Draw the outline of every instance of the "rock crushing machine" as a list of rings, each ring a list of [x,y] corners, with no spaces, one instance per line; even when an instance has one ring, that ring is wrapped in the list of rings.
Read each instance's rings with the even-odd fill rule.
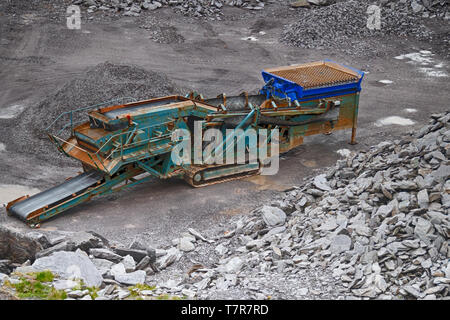
[[[264,142],[266,150],[276,145],[281,154],[302,144],[305,136],[329,132],[342,129],[352,129],[351,144],[355,142],[359,97],[363,76],[362,72],[329,60],[317,62],[266,69],[262,73],[265,84],[257,95],[250,95],[245,92],[238,96],[228,97],[224,94],[212,99],[204,99],[202,95],[191,93],[186,96],[171,96],[121,104],[111,102],[66,112],[58,117],[46,130],[50,139],[61,153],[81,162],[84,172],[55,187],[32,196],[24,196],[6,204],[7,212],[36,228],[41,222],[90,199],[136,185],[154,178],[182,177],[195,188],[258,174],[264,165],[261,161],[249,161],[248,156],[250,149],[260,151]],[[244,162],[233,161],[220,164],[194,159],[198,150],[202,156],[209,145],[203,141],[188,143],[193,146],[182,157],[192,160],[178,163],[172,155],[178,143],[185,138],[173,134],[180,129],[193,134],[196,129],[202,134],[210,128],[214,128],[223,134],[223,141],[214,145],[211,156],[229,150],[231,142],[245,141],[247,157]],[[261,131],[278,132],[276,137],[269,134],[263,142],[251,143],[246,134],[250,130]],[[78,122],[82,112],[86,112],[90,121]]]

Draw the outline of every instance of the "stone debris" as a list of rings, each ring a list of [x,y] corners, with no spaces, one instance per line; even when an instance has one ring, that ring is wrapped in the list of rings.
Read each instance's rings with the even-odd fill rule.
[[[167,251],[166,255],[165,255],[158,260],[156,262],[156,266],[161,270],[166,268],[178,260],[181,256],[181,252],[176,248],[172,248]]]
[[[115,254],[119,255],[119,262],[121,259],[121,257],[125,257],[128,256],[132,257],[135,261],[139,262],[146,256],[150,256],[154,257],[154,253],[153,253],[151,248],[146,249],[144,250],[132,249],[120,247],[116,247],[112,250],[114,250]]]
[[[58,280],[53,282],[53,287],[57,290],[69,290],[79,286],[79,282],[71,280]]]
[[[7,259],[12,262],[23,263],[28,260],[34,258],[37,253],[43,249],[42,245],[35,236],[31,236],[23,235],[20,231],[13,228],[8,228],[4,226],[0,225],[0,255],[1,259]]]
[[[89,251],[90,255],[91,255],[96,258],[109,260],[115,262],[120,262],[122,259],[123,258],[119,255],[115,253],[110,250],[102,248],[98,248],[100,249],[92,249]]]
[[[89,14],[97,12],[107,12],[115,14],[121,14],[125,16],[138,17],[145,11],[152,11],[164,7],[171,7],[174,11],[184,15],[196,18],[208,18],[212,20],[219,19],[222,15],[222,8],[225,6],[231,6],[238,7],[250,10],[263,10],[266,2],[262,0],[157,0],[159,1],[148,0],[74,0],[72,4],[81,5],[86,8],[86,12]]]
[[[374,47],[373,40],[382,36],[394,35],[399,36],[410,36],[420,40],[431,41],[434,35],[426,26],[426,19],[434,18],[444,20],[449,20],[448,1],[424,1],[416,0],[394,1],[386,0],[378,4],[371,1],[346,0],[333,3],[336,1],[329,1],[330,5],[314,5],[310,9],[300,8],[296,9],[298,16],[297,22],[286,26],[279,40],[287,44],[304,48],[319,49],[334,49],[350,55],[359,55],[367,53],[370,47]],[[370,10],[368,7],[375,4],[381,9],[381,26],[367,27]]]
[[[195,239],[204,241],[205,242],[212,243],[215,241],[206,239],[203,235],[196,230],[192,228],[190,228],[189,227],[188,232],[195,237]]]
[[[292,278],[297,280],[297,287],[293,285],[290,293],[284,292],[281,297],[303,298],[316,296],[316,283],[307,287],[299,285],[298,281],[308,272],[319,268],[324,274],[319,285],[333,285],[338,287],[338,292],[334,293],[333,298],[363,299],[437,299],[448,297],[450,289],[449,244],[450,222],[449,213],[450,171],[448,167],[450,143],[450,113],[433,115],[430,124],[414,135],[394,142],[383,142],[367,151],[349,155],[324,174],[317,176],[303,186],[288,192],[279,199],[238,220],[230,237],[221,237],[212,249],[219,255],[218,266],[211,269],[197,270],[189,275],[198,281],[191,286],[186,285],[185,289],[196,291],[198,296],[212,297],[225,290],[249,290],[258,292],[245,297],[265,297],[264,291],[271,287],[269,282],[278,274],[283,275],[281,281]],[[225,280],[231,274],[236,281]]]
[[[187,237],[184,237],[180,239],[179,238],[178,249],[184,252],[189,252],[194,250],[195,249],[195,245],[193,244],[192,239]]]
[[[136,263],[133,257],[129,255],[128,255],[123,258],[122,263],[124,265],[126,272],[131,272],[135,271],[136,267]]]
[[[161,19],[156,18],[154,19],[146,19],[144,23],[139,27],[147,31],[148,38],[157,43],[164,44],[168,44],[183,43],[185,40],[184,36],[179,33],[176,27],[172,26],[169,21]]]

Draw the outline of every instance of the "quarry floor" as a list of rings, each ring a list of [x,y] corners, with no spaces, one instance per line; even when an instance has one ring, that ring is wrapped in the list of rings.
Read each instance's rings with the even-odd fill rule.
[[[424,125],[431,114],[448,110],[450,91],[448,72],[448,61],[433,52],[433,46],[404,39],[383,39],[379,41],[381,55],[369,57],[350,56],[335,52],[289,47],[278,42],[282,26],[269,21],[260,25],[258,32],[251,34],[247,20],[194,23],[184,16],[170,21],[184,37],[186,42],[178,44],[159,44],[149,39],[146,33],[132,17],[124,17],[112,22],[83,22],[81,30],[67,30],[65,24],[33,19],[9,30],[7,36],[15,39],[6,45],[0,45],[0,121],[6,121],[15,111],[36,103],[62,83],[82,74],[86,68],[108,61],[124,64],[134,64],[146,69],[164,73],[180,87],[191,87],[209,97],[225,92],[229,95],[257,89],[263,85],[260,72],[263,68],[315,61],[327,58],[343,63],[367,72],[361,92],[356,145],[349,145],[351,131],[336,132],[331,135],[320,135],[307,138],[303,145],[281,156],[279,173],[274,176],[262,176],[195,189],[179,179],[155,180],[126,191],[97,199],[73,209],[43,224],[40,230],[92,230],[117,241],[130,242],[136,234],[142,234],[156,245],[167,243],[190,226],[206,234],[216,229],[232,215],[245,214],[280,192],[300,183],[303,179],[335,163],[341,156],[337,151],[344,149],[357,151],[386,140],[395,139]],[[42,162],[33,154],[17,154],[8,151],[8,142],[15,137],[13,132],[0,138],[0,202],[11,201],[26,192],[46,189],[81,171],[81,167],[74,162],[72,167],[60,167],[50,162]],[[28,229],[22,222],[6,216],[4,208],[0,208],[1,223]],[[431,58],[435,67],[420,70],[422,58]],[[157,13],[169,18],[170,12],[162,10]],[[391,80],[390,84],[383,84],[378,80]],[[28,57],[42,57],[36,61]],[[0,23],[4,22],[5,17],[0,16]],[[47,151],[57,154],[57,149]],[[416,53],[406,57],[402,55]]]

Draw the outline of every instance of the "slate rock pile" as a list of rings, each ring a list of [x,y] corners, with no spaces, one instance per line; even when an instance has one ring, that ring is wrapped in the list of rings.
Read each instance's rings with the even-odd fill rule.
[[[181,0],[176,1],[172,0],[166,1],[169,5],[174,6],[175,9],[185,15],[196,17],[196,18],[216,16],[216,18],[220,19],[221,13],[222,8],[226,5],[230,6],[241,7],[250,10],[263,10],[265,5],[263,0],[247,0],[249,1],[241,0],[189,0],[185,1]]]
[[[206,17],[216,17],[220,18],[221,13],[223,6],[231,6],[240,7],[251,10],[260,10],[264,8],[264,0],[160,0],[156,1],[150,0],[75,0],[73,3],[77,5],[82,5],[86,7],[89,14],[98,11],[106,11],[118,13],[121,13],[126,16],[139,16],[142,12],[150,10],[151,11],[163,7],[172,7],[176,11],[188,16],[199,18]]]
[[[384,1],[383,5],[379,4],[381,9],[381,22],[380,29],[368,28],[367,25],[369,16],[368,9],[373,3],[369,1],[360,1],[350,0],[339,2],[326,6],[316,6],[310,9],[298,8],[298,22],[285,26],[280,39],[284,43],[304,48],[325,49],[335,49],[350,54],[358,55],[370,50],[370,40],[379,37],[392,35],[402,37],[413,37],[420,40],[429,40],[433,39],[433,33],[424,25],[422,16],[414,13],[409,1],[394,1],[390,2]],[[446,3],[441,5],[439,1],[432,7],[437,9],[428,16],[444,19],[448,8]]]
[[[389,0],[383,0],[379,2],[385,6],[390,8],[393,10],[402,11],[400,12],[411,14],[425,18],[441,18],[446,20],[450,19],[450,13],[448,9],[449,5],[449,2],[445,0],[403,0],[399,1]]]
[[[274,275],[281,273],[284,279],[297,278],[297,287],[290,288],[298,299],[318,288],[298,288],[299,284],[311,270],[320,270],[332,278],[322,277],[320,283],[335,283],[340,293],[336,298],[357,299],[431,299],[448,298],[450,289],[450,179],[450,113],[433,115],[429,125],[418,132],[415,137],[393,142],[383,142],[367,151],[352,155],[340,161],[326,173],[316,177],[301,188],[296,188],[271,204],[255,210],[251,215],[239,219],[231,231],[219,237],[214,245],[220,259],[210,268],[201,268],[190,274],[190,280],[195,282],[192,286],[185,285],[184,289],[193,291],[208,297],[213,296],[217,291],[244,290],[249,287],[259,294],[255,298],[265,298],[274,291],[267,290],[274,280]],[[257,284],[249,285],[249,279],[254,279]]]
[[[48,236],[38,232],[34,232],[34,236],[30,234],[22,235],[15,233],[20,239],[27,238],[28,242],[15,242],[15,248],[10,250],[5,257],[9,259],[0,260],[0,286],[4,284],[3,289],[7,288],[13,294],[10,289],[28,274],[44,271],[51,271],[56,277],[49,285],[58,290],[65,290],[69,299],[77,299],[88,300],[92,299],[92,293],[86,288],[93,287],[98,289],[96,300],[126,299],[131,293],[128,289],[130,286],[145,285],[148,276],[165,269],[180,258],[181,252],[175,248],[167,250],[155,249],[136,240],[126,247],[119,243],[112,243],[94,232],[65,232],[61,234]],[[30,247],[30,241],[40,248],[35,255],[28,255],[28,259],[24,262],[22,256],[15,253],[16,251],[21,253]],[[15,231],[9,228],[2,228],[0,236],[10,237]],[[141,295],[156,297],[161,293],[157,290],[149,290]]]

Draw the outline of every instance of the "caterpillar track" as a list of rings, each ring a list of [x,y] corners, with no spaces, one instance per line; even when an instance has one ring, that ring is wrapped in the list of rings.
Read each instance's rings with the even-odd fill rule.
[[[202,166],[191,166],[187,171],[184,176],[185,181],[189,183],[192,186],[197,188],[225,182],[244,178],[259,175],[261,171],[261,166],[259,162],[255,164],[247,164],[239,165],[233,164]]]

